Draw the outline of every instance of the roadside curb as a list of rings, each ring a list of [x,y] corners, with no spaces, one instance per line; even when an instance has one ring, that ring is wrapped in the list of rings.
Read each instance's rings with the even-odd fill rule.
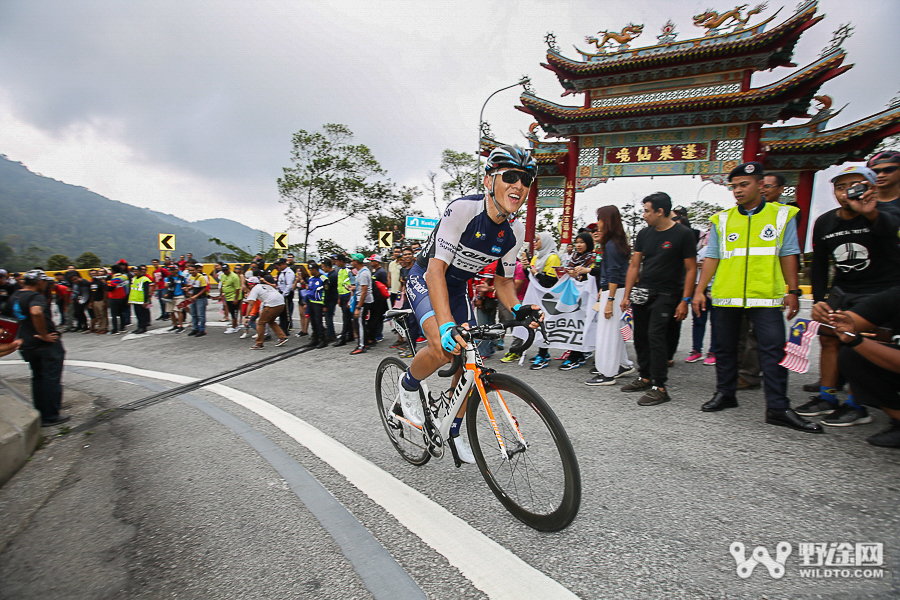
[[[40,442],[40,413],[31,406],[30,402],[3,380],[0,389],[0,486],[4,485],[26,462]]]

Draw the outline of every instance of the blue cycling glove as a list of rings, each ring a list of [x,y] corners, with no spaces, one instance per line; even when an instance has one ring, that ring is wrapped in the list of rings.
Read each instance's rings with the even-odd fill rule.
[[[452,329],[457,326],[454,322],[448,322],[440,325],[441,341],[442,346],[448,353],[452,353],[458,343],[456,339],[453,336]]]

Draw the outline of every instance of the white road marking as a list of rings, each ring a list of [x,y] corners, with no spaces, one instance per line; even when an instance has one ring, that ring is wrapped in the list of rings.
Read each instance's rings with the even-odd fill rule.
[[[175,334],[175,331],[169,331],[170,326],[166,325],[154,329],[150,329],[143,334],[127,333],[120,339],[123,341],[127,340],[140,339],[150,335],[167,334]],[[207,322],[205,327],[230,327],[230,322]],[[189,323],[184,325],[187,330],[191,327]]]
[[[576,595],[556,581],[528,564],[513,553],[424,495],[391,475],[303,420],[250,394],[219,384],[212,384],[205,388],[250,410],[270,422],[332,467],[357,488],[392,515],[410,531],[443,556],[480,590],[494,600],[551,599],[578,599]],[[97,368],[183,384],[194,382],[195,378],[104,362],[68,360],[67,365]],[[0,365],[13,364],[22,361],[0,361]],[[500,506],[492,506],[493,510],[501,510]]]

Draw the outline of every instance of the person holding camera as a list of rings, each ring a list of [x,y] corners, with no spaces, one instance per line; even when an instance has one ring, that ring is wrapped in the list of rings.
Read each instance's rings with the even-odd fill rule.
[[[889,205],[879,203],[875,196],[876,174],[867,167],[849,166],[831,180],[839,207],[823,214],[815,222],[812,235],[813,255],[811,275],[814,302],[823,302],[828,291],[828,304],[832,310],[848,310],[869,296],[900,284],[900,248],[897,244],[897,233],[900,226],[900,214]],[[830,328],[821,328],[819,332],[821,385],[819,394],[810,397],[810,401],[794,410],[801,416],[827,416],[821,423],[828,426],[850,426],[873,422],[866,408],[855,401],[852,391],[846,403],[839,405],[836,396],[838,380],[838,357],[841,341]],[[834,265],[834,276],[829,290],[828,282],[830,258]]]

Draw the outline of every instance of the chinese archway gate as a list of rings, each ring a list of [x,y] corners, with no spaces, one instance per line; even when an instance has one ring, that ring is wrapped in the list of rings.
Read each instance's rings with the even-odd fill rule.
[[[763,4],[744,14],[738,8],[720,15],[713,11],[694,17],[694,24],[707,30],[704,36],[679,42],[671,20],[664,27],[656,45],[632,50],[628,44],[642,33],[643,25],[629,25],[621,33],[599,32],[604,42],[589,37],[597,52],[580,51],[580,61],[563,57],[549,33],[547,62],[541,65],[556,74],[566,96],[581,94],[585,100],[581,106],[560,105],[525,92],[518,108],[537,119],[528,136],[539,162],[538,181],[529,198],[526,239],[533,240],[535,207],[563,207],[561,242],[571,242],[575,193],[617,177],[693,175],[722,184],[729,170],[744,161],[759,160],[767,171],[782,173],[787,181],[786,195],[795,197],[804,217],[799,231],[805,232],[815,172],[832,164],[862,159],[885,137],[900,132],[900,105],[835,130],[825,130],[826,122],[839,111],[831,111],[831,98],[816,95],[822,84],[853,67],[843,64],[846,54],[840,45],[849,34],[847,27],[840,29],[818,59],[772,84],[752,88],[752,73],[782,67],[796,67],[791,61],[795,45],[803,33],[825,17],[817,14],[817,0],[802,3],[787,19],[768,30],[778,13],[755,25],[747,25],[752,17],[766,8]],[[802,124],[773,126],[777,122],[795,118],[809,119]],[[483,138],[483,151],[488,151],[498,142]],[[808,111],[815,101],[819,112],[809,116]],[[535,132],[538,125],[546,135],[542,141]]]

